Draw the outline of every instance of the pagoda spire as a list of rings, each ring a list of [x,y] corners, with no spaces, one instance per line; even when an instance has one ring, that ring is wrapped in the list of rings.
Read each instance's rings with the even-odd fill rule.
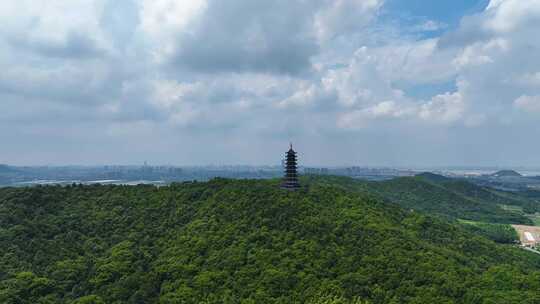
[[[291,141],[289,151],[286,152],[285,164],[284,169],[285,173],[281,187],[282,189],[291,190],[296,190],[300,188],[300,185],[298,180],[297,165],[297,153],[293,150],[293,146]]]

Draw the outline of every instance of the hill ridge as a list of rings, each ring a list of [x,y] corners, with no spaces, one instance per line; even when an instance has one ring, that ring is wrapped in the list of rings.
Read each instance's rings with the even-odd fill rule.
[[[336,176],[306,176],[304,180],[308,183],[322,183],[335,185],[354,192],[370,193],[381,199],[386,200],[406,209],[411,209],[454,220],[461,219],[499,223],[532,224],[531,220],[523,215],[501,208],[501,204],[519,205],[525,203],[517,199],[512,198],[511,194],[500,195],[486,188],[478,186],[463,180],[450,179],[434,182],[421,176],[409,177],[399,177],[391,180],[375,182]]]

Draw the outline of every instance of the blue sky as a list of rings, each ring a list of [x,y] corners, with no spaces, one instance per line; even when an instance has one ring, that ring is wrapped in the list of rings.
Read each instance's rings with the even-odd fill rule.
[[[294,141],[305,165],[371,165],[410,166],[465,165],[534,166],[540,163],[539,144],[530,139],[540,136],[537,124],[540,113],[540,42],[535,29],[540,26],[540,0],[429,1],[425,0],[287,0],[265,1],[237,0],[125,0],[79,0],[65,1],[5,0],[0,3],[0,126],[0,163],[24,165],[63,164],[138,164],[146,160],[153,164],[192,165],[215,164],[277,164],[289,141]]]
[[[466,15],[476,14],[483,11],[489,3],[489,0],[463,0],[441,1],[417,0],[389,0],[385,2],[383,9],[396,18],[414,18],[434,20],[447,24],[451,27],[457,26],[462,17]]]

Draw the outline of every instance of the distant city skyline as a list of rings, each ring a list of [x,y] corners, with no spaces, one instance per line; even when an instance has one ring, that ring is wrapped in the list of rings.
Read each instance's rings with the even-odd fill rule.
[[[66,1],[5,0],[0,3],[0,163],[15,165],[131,165],[144,163],[179,166],[208,165],[279,165],[283,152],[291,140],[301,157],[301,166],[378,166],[399,167],[496,166],[500,168],[540,167],[540,62],[540,41],[536,30],[540,25],[540,0],[467,0],[447,1],[357,0],[269,1],[233,0],[125,0]]]

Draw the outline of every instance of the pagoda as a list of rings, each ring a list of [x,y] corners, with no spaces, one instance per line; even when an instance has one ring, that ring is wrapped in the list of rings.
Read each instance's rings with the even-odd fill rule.
[[[292,190],[296,190],[300,188],[300,185],[298,181],[297,166],[297,153],[293,149],[291,142],[289,151],[286,154],[285,164],[284,165],[285,173],[283,181],[281,185],[281,189]]]

